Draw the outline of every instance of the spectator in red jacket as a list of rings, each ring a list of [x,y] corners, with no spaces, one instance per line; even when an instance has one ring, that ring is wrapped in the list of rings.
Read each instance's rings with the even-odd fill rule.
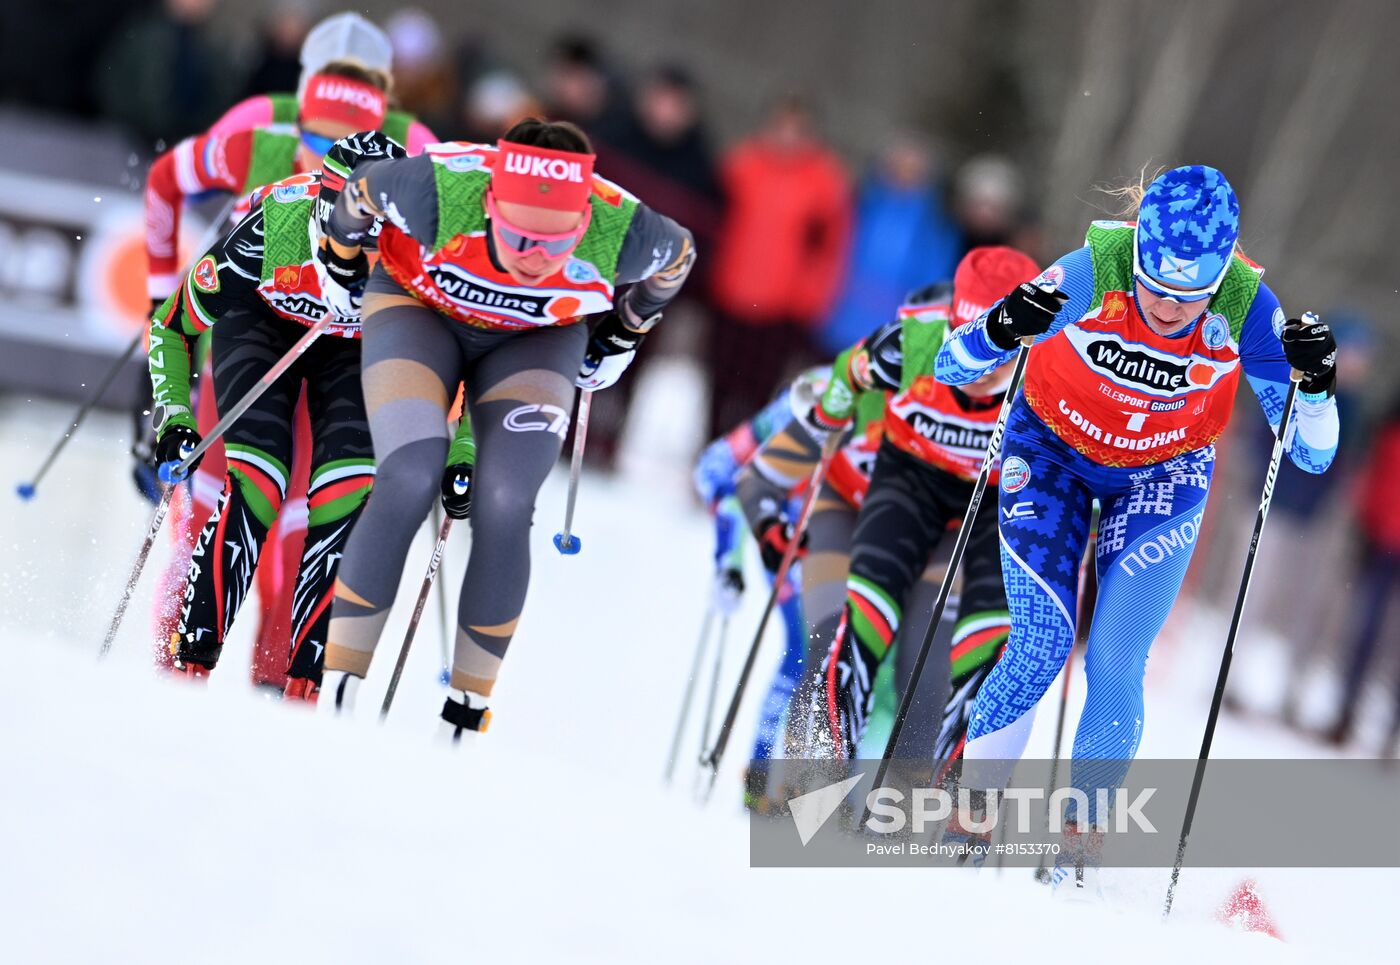
[[[720,182],[727,208],[711,266],[712,296],[717,315],[708,347],[712,390],[707,438],[716,437],[764,405],[775,387],[795,371],[816,360],[815,330],[828,315],[840,284],[852,213],[851,187],[847,172],[835,153],[819,139],[812,116],[803,104],[791,98],[778,104],[757,134],[733,147],[721,161]]]
[[[1400,399],[1376,431],[1358,490],[1358,519],[1361,541],[1361,560],[1357,570],[1356,619],[1338,718],[1326,736],[1339,745],[1349,740],[1358,706],[1379,645],[1383,639],[1393,648],[1400,640],[1400,633],[1385,631],[1387,614],[1400,582],[1400,476]],[[1396,681],[1388,748],[1394,754],[1400,735],[1400,679]]]

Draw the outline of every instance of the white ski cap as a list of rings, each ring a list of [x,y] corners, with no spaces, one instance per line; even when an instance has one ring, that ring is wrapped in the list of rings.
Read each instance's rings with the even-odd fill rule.
[[[387,35],[378,27],[360,14],[348,11],[327,17],[310,30],[301,48],[300,59],[302,70],[298,91],[299,97],[307,80],[328,63],[340,59],[352,59],[369,68],[390,72],[392,68],[393,48]]]

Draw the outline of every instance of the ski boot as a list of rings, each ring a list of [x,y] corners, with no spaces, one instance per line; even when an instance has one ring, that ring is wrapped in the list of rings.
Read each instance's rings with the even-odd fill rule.
[[[491,712],[487,706],[485,697],[472,691],[460,690],[452,692],[461,699],[450,696],[446,698],[441,714],[439,733],[444,742],[456,745],[462,743],[465,735],[467,740],[474,740],[476,736],[487,732],[491,719]]]
[[[977,819],[986,815],[985,792],[973,790],[969,795],[969,812],[965,813],[961,807],[955,807],[945,827],[940,842],[944,847],[957,849],[951,856],[954,867],[966,867],[981,871],[991,850],[991,830],[974,830],[969,824],[981,822]],[[964,816],[968,819],[966,824],[963,820]]]
[[[171,633],[167,649],[172,659],[171,669],[176,675],[188,677],[207,677],[216,665],[222,648],[219,643],[211,641],[202,643],[197,639],[207,631],[197,629],[183,634],[177,631]]]
[[[1102,902],[1103,895],[1099,879],[1104,835],[1102,831],[1084,830],[1074,823],[1067,823],[1064,829],[1061,850],[1056,856],[1049,880],[1055,900],[1090,903]]]
[[[352,714],[359,687],[363,682],[363,678],[344,670],[325,670],[322,675],[322,679],[315,701],[319,712],[327,716],[348,716]],[[301,678],[291,678],[289,685],[301,682]]]
[[[754,760],[744,772],[743,805],[748,810],[765,817],[776,818],[786,816],[789,812],[787,804],[788,798],[783,796],[785,789],[778,783],[773,783],[771,771],[774,760]]]
[[[832,649],[824,661],[821,685],[816,696],[817,703],[822,707],[833,742],[833,749],[838,759],[855,760],[874,702],[874,678],[880,661],[858,638],[849,626],[849,605],[843,614]]]
[[[324,653],[324,647],[304,641],[296,650],[285,670],[280,672],[285,684],[279,689],[283,699],[317,703],[323,672],[323,660],[316,658]],[[272,681],[271,668],[274,664],[268,664],[262,671],[268,681]],[[260,670],[255,666],[253,675],[258,676]]]
[[[317,704],[319,695],[319,687],[315,681],[305,678],[289,677],[282,692],[282,699],[290,701],[299,701]]]

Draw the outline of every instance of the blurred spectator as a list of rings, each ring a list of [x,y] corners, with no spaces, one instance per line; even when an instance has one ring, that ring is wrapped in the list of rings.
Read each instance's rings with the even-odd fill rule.
[[[1304,688],[1312,678],[1320,658],[1337,658],[1337,644],[1348,627],[1353,600],[1339,589],[1347,584],[1355,563],[1353,535],[1350,530],[1354,484],[1371,434],[1366,402],[1372,387],[1372,339],[1368,322],[1359,317],[1337,312],[1328,316],[1338,341],[1337,403],[1340,425],[1338,453],[1328,472],[1318,475],[1307,473],[1286,460],[1279,470],[1270,509],[1267,540],[1271,550],[1258,556],[1250,598],[1252,612],[1287,643],[1289,655],[1282,716],[1290,724],[1300,724]],[[1258,467],[1252,478],[1257,481],[1270,456],[1273,436],[1264,430],[1247,434],[1250,464]],[[1327,581],[1307,579],[1299,570],[1299,561],[1307,559],[1309,568],[1333,574]]]
[[[624,184],[653,207],[690,228],[698,243],[713,236],[718,224],[717,206],[719,194],[713,157],[707,133],[702,125],[696,84],[688,72],[674,66],[664,66],[651,71],[639,85],[630,110],[619,114],[611,130],[595,138],[599,169],[605,176]]]
[[[244,97],[252,96],[272,91],[297,91],[301,70],[300,56],[301,46],[313,23],[315,11],[314,0],[277,0],[259,24],[257,43],[252,60],[254,65],[244,85]]]
[[[1361,547],[1357,574],[1358,590],[1354,601],[1355,625],[1346,659],[1343,692],[1338,713],[1326,736],[1332,743],[1343,744],[1350,738],[1357,710],[1379,645],[1384,639],[1392,653],[1400,642],[1400,632],[1385,632],[1387,616],[1400,582],[1400,492],[1400,399],[1395,403],[1378,430],[1368,451],[1369,459],[1362,474],[1358,494]],[[1400,678],[1390,684],[1394,695],[1386,753],[1396,753],[1395,741],[1400,737]]]
[[[677,322],[695,318],[688,313],[705,294],[703,274],[719,224],[719,190],[708,136],[703,126],[697,86],[690,74],[677,66],[663,66],[648,72],[637,88],[630,110],[619,118],[610,136],[594,139],[599,174],[625,185],[653,208],[691,229],[698,252],[697,271],[668,313],[669,320],[660,337],[673,338]],[[588,452],[596,463],[610,467],[622,434],[633,392],[641,380],[640,372],[658,356],[655,343],[640,353],[628,377],[595,399]]]
[[[580,126],[594,139],[609,137],[625,109],[625,90],[617,74],[605,64],[594,42],[589,37],[570,35],[558,40],[551,50],[546,67],[544,97],[546,109],[551,119],[570,121]]]
[[[860,186],[852,241],[846,263],[845,284],[831,318],[819,333],[823,350],[833,356],[870,332],[882,320],[890,318],[909,292],[931,282],[950,279],[962,254],[960,233],[944,205],[941,189],[934,180],[933,154],[923,141],[908,133],[890,142]]]
[[[427,12],[410,7],[395,12],[383,25],[393,48],[393,93],[399,107],[415,115],[428,127],[443,136],[457,128],[459,112],[456,105],[457,89],[452,59],[438,24]]]
[[[95,95],[105,114],[127,126],[138,136],[151,142],[172,143],[211,124],[243,88],[224,39],[210,22],[216,0],[165,0],[159,7],[145,11],[115,33],[98,61],[93,78]]]
[[[820,356],[815,344],[816,327],[827,317],[842,279],[841,269],[851,221],[851,190],[847,174],[836,154],[819,139],[811,115],[802,103],[792,98],[779,103],[756,134],[732,148],[722,160],[720,181],[727,206],[715,252],[699,254],[712,260],[711,289],[717,314],[708,344],[712,388],[707,438],[716,438],[760,408],[781,381]]]
[[[537,114],[542,108],[517,74],[506,70],[494,70],[480,76],[467,89],[464,105],[462,128],[463,139],[479,143],[493,143],[520,119]]]
[[[10,2],[0,4],[0,102],[11,102],[51,111],[87,115],[97,114],[96,90],[89,72],[74,66],[95,64],[107,42],[128,17],[133,4],[107,0],[67,0],[60,6],[61,26],[28,3]]]
[[[1000,155],[984,154],[971,158],[959,169],[954,182],[953,211],[961,233],[960,254],[974,247],[985,245],[1008,245],[1032,252],[1037,250],[1036,240],[1030,234],[1023,208],[1023,182],[1017,169],[1011,161]]]

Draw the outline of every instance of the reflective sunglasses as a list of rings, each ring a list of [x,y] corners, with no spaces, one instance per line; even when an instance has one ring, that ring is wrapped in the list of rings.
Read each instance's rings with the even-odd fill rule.
[[[491,193],[487,192],[485,199],[486,211],[490,219],[498,241],[506,247],[522,255],[527,255],[538,248],[550,257],[557,257],[568,253],[576,247],[588,229],[591,219],[591,207],[584,209],[583,218],[578,227],[568,232],[546,234],[526,230],[513,225],[501,215]]]
[[[1136,232],[1133,241],[1134,274],[1135,280],[1156,297],[1175,300],[1180,303],[1187,304],[1201,301],[1211,298],[1217,291],[1223,281],[1224,272],[1209,285],[1201,288],[1182,290],[1166,287],[1153,280],[1143,268],[1140,258]]]
[[[337,139],[314,134],[303,130],[300,134],[301,143],[309,150],[322,157],[327,154],[334,145]]]

